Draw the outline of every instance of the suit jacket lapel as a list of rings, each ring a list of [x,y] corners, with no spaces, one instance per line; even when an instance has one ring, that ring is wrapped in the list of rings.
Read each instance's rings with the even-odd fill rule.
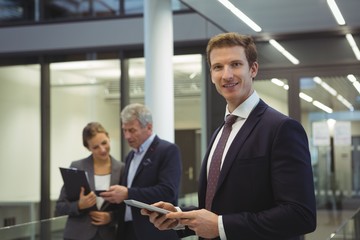
[[[224,162],[220,173],[219,180],[217,185],[217,189],[220,187],[223,182],[235,159],[238,153],[241,149],[244,143],[252,131],[258,123],[260,121],[261,117],[265,110],[268,106],[261,100],[258,104],[250,114],[243,125],[240,130],[235,137],[230,147],[224,160]]]
[[[111,161],[111,173],[110,186],[112,185],[116,185],[120,183],[121,170],[119,166],[120,165],[117,165],[115,161],[117,161],[112,157],[110,155]]]
[[[93,157],[91,154],[86,160],[84,166],[84,170],[86,171],[88,180],[90,187],[91,190],[95,190],[94,174],[94,170]]]
[[[125,167],[124,176],[120,177],[122,178],[122,182],[121,183],[125,186],[127,186],[127,182],[129,181],[127,181],[129,170],[130,165],[132,158],[133,160],[134,155],[134,151],[132,150],[131,150],[126,158],[125,163]]]
[[[110,182],[110,186],[119,184],[120,183],[121,171],[120,167],[117,165],[115,161],[117,161],[111,156],[110,155],[111,163],[111,171]],[[105,201],[104,201],[101,206],[100,210],[106,210],[106,209],[110,204],[109,202]]]
[[[145,167],[146,167],[150,164],[152,164],[152,160],[151,157],[155,151],[155,150],[158,145],[160,141],[159,137],[157,136],[156,135],[153,141],[150,145],[142,159],[135,173],[132,185],[134,185],[135,182],[137,177]],[[132,157],[128,159],[128,163],[126,165],[126,172],[128,172],[132,158],[133,158],[134,152],[133,152],[131,156]],[[127,183],[127,174],[125,177],[126,185]]]
[[[153,141],[150,145],[146,152],[141,161],[134,177],[134,180],[138,174],[146,167],[150,164],[152,163],[151,157],[153,154],[155,150],[159,143],[159,139],[156,135]]]

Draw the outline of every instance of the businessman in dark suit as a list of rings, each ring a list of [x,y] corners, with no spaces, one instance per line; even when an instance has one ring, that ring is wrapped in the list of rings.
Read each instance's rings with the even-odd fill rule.
[[[257,53],[255,44],[251,37],[245,36],[235,33],[224,33],[213,37],[209,42],[207,48],[208,63],[210,67],[211,79],[217,90],[226,100],[225,116],[234,115],[235,122],[230,127],[230,134],[224,148],[223,154],[216,158],[217,146],[221,142],[220,137],[225,130],[224,124],[215,131],[204,159],[200,174],[198,195],[199,203],[198,208],[190,208],[176,209],[172,204],[160,202],[153,205],[171,210],[170,214],[162,215],[142,209],[141,213],[149,216],[151,222],[160,229],[183,229],[177,231],[180,236],[197,235],[204,239],[251,240],[269,239],[274,240],[298,240],[304,234],[314,231],[316,227],[316,208],[311,161],[306,133],[300,123],[278,112],[261,100],[253,87],[253,81],[258,72]],[[212,163],[220,158],[219,176],[214,185],[216,190],[212,198],[207,196],[211,191],[210,184],[213,180]]]
[[[125,163],[125,171],[120,185],[113,186],[106,192],[102,194],[105,200],[114,203],[119,203],[122,210],[118,226],[118,239],[131,240],[168,240],[179,239],[178,235],[173,231],[160,231],[151,224],[146,216],[141,215],[139,208],[127,206],[122,201],[126,199],[132,199],[150,204],[160,201],[167,201],[177,205],[181,173],[181,164],[180,151],[177,145],[161,139],[157,135],[153,133],[152,122],[152,114],[144,105],[135,103],[127,106],[121,112],[122,129],[125,138],[128,142],[132,149],[126,158]]]

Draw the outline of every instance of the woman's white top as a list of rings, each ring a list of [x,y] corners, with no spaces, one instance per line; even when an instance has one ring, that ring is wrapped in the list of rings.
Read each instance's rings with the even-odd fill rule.
[[[110,182],[111,174],[106,174],[108,175],[96,175],[94,176],[95,184],[95,190],[99,191],[100,190],[108,190],[110,186]],[[96,196],[96,200],[97,208],[98,209],[100,210],[102,205],[105,200],[101,197],[100,196]]]

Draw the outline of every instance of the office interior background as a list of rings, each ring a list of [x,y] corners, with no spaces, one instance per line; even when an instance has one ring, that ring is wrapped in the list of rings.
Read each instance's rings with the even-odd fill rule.
[[[111,143],[111,153],[117,160],[122,160],[129,150],[122,138],[119,114],[121,109],[126,103],[135,102],[145,103],[146,59],[144,55],[144,24],[143,20],[144,2],[139,0],[0,0],[0,123],[2,135],[2,148],[0,152],[0,227],[16,225],[53,217],[53,207],[63,182],[58,167],[68,167],[71,161],[83,158],[90,153],[82,146],[81,131],[89,121],[100,121],[110,133]],[[285,0],[254,1],[180,0],[161,0],[171,2],[173,27],[174,55],[172,59],[174,87],[174,114],[175,141],[181,148],[183,160],[183,172],[180,197],[180,204],[196,204],[197,180],[203,154],[212,131],[222,122],[225,104],[211,84],[205,53],[206,44],[210,37],[218,33],[233,31],[254,36],[258,48],[260,69],[255,82],[255,89],[266,102],[283,113],[300,121],[308,134],[311,153],[318,209],[348,209],[355,213],[360,202],[360,57],[359,48],[360,44],[360,2],[356,0],[337,0],[336,4],[343,15],[345,23],[337,22],[326,0],[304,0],[297,2]],[[240,9],[257,24],[253,28],[248,26],[226,7],[221,2],[227,3]],[[278,44],[291,55],[290,59],[274,47]],[[167,37],[165,33],[156,38]]]

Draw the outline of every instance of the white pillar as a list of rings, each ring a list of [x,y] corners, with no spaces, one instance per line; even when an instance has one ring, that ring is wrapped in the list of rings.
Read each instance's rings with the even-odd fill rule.
[[[154,132],[162,138],[174,143],[174,84],[172,59],[173,55],[173,26],[171,0],[146,0],[144,3],[144,50],[146,71],[145,76],[145,105],[152,111],[154,126]]]

